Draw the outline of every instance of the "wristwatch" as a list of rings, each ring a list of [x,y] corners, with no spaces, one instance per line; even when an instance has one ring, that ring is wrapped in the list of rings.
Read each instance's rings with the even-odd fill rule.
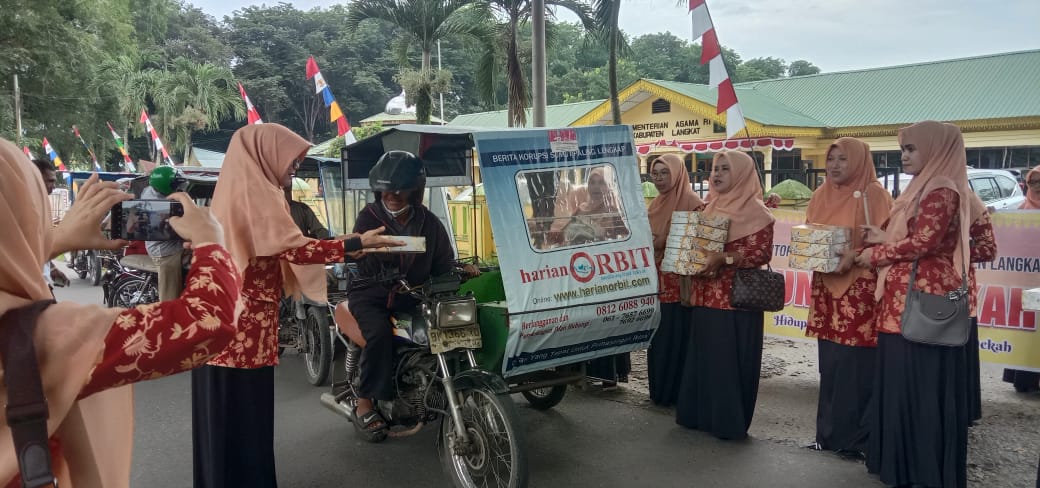
[[[725,259],[725,264],[728,265],[733,265],[734,263],[734,259],[732,255],[726,254]]]

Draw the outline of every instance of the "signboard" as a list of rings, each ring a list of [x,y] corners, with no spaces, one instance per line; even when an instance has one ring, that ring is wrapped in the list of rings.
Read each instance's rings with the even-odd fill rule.
[[[981,361],[1008,366],[1016,369],[1040,371],[1040,335],[1037,331],[1040,313],[1022,309],[1022,290],[1040,287],[1040,256],[1036,243],[1040,241],[1040,211],[1013,211],[993,213],[992,218],[999,256],[993,262],[977,264],[979,340]],[[811,306],[811,275],[809,271],[791,269],[787,266],[791,227],[805,222],[805,212],[794,210],[773,210],[777,219],[774,228],[774,249],[771,267],[786,275],[786,308],[779,312],[766,314],[765,333],[773,336],[804,339],[809,307]]]
[[[474,134],[507,296],[510,329],[502,368],[505,376],[539,370],[647,347],[660,318],[651,235],[635,155],[631,129],[627,126],[600,126],[550,130],[511,130]]]

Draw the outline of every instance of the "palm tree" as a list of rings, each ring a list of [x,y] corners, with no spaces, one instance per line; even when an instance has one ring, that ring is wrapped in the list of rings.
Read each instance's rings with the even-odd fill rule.
[[[97,73],[99,80],[99,84],[108,89],[116,95],[117,108],[121,121],[117,121],[117,128],[121,125],[128,138],[133,134],[141,135],[142,130],[137,122],[141,111],[146,105],[149,96],[159,78],[159,71],[149,66],[151,62],[143,57],[137,56],[120,55],[114,58],[108,58],[99,64]]]
[[[506,68],[508,123],[510,127],[526,125],[526,109],[529,105],[529,90],[520,58],[519,37],[519,28],[529,21],[532,11],[532,2],[528,0],[486,0],[487,6],[504,22],[492,26],[483,33],[488,50],[480,60],[477,77],[483,97],[487,103],[494,103],[495,75],[498,70],[498,56],[504,51]],[[562,7],[575,13],[590,32],[595,27],[588,4],[579,0],[547,0],[546,5]]]
[[[598,30],[597,37],[607,43],[609,52],[608,65],[608,80],[612,119],[613,124],[618,125],[622,123],[621,119],[620,104],[618,99],[617,64],[619,52],[627,49],[627,45],[619,27],[619,17],[621,0],[594,0],[593,7],[595,20]]]
[[[469,0],[358,0],[351,4],[346,25],[348,29],[354,31],[361,21],[372,19],[383,20],[395,26],[399,34],[396,47],[399,60],[404,68],[398,78],[405,89],[409,104],[415,103],[417,123],[429,125],[432,115],[432,93],[446,90],[450,85],[450,74],[444,70],[436,74],[432,68],[432,54],[438,42],[459,35],[479,35],[481,26],[486,25],[489,14],[482,4]],[[421,50],[421,65],[418,71],[408,69],[408,50],[415,45]]]
[[[152,94],[152,98],[162,115],[163,131],[167,133],[172,130],[175,135],[174,145],[183,145],[185,159],[189,156],[193,132],[208,131],[217,127],[220,122],[229,119],[242,120],[245,116],[245,109],[239,98],[231,71],[227,68],[206,63],[196,63],[185,58],[178,58],[155,85],[156,89]]]

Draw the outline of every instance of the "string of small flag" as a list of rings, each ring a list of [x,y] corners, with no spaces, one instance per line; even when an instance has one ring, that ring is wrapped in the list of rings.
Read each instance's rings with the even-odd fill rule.
[[[353,134],[348,120],[333,96],[330,88],[325,81],[312,55],[308,59],[306,65],[306,71],[307,79],[314,79],[315,85],[315,93],[322,95],[325,105],[330,111],[330,121],[337,123],[338,136],[344,136],[346,144],[350,144],[357,141]]]
[[[86,150],[90,157],[94,165],[95,171],[101,172],[103,169],[99,163],[97,158],[94,153],[86,142],[81,135],[76,125],[73,125],[72,128],[75,135],[81,143]]]
[[[57,169],[61,171],[67,171],[67,168],[58,154],[53,148],[45,136],[42,141],[44,150]]]
[[[737,98],[735,90],[723,60],[721,47],[705,0],[689,0],[689,10],[692,16],[693,40],[701,39],[702,52],[700,61],[700,65],[709,64],[709,88],[718,88],[718,96],[716,106],[718,115],[726,111],[727,116],[726,127],[727,139],[732,138],[742,129],[746,128],[745,120]]]
[[[123,143],[121,136],[117,133],[109,122],[106,123],[115,141],[117,147],[124,159],[124,163],[128,171],[136,173],[136,168]]]
[[[140,122],[145,125],[152,137],[155,147],[162,152],[164,162],[168,165],[173,165],[173,161],[163,144],[157,132],[150,121],[146,110],[142,110]]]
[[[263,122],[259,113],[252,103],[245,91],[240,81],[238,84],[240,94],[244,101],[247,109],[248,124],[262,124]]]

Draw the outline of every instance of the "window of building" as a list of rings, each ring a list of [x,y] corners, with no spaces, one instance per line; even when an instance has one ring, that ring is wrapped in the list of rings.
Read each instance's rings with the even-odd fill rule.
[[[652,114],[665,113],[670,113],[670,101],[663,99],[657,99],[652,103],[651,110]]]

